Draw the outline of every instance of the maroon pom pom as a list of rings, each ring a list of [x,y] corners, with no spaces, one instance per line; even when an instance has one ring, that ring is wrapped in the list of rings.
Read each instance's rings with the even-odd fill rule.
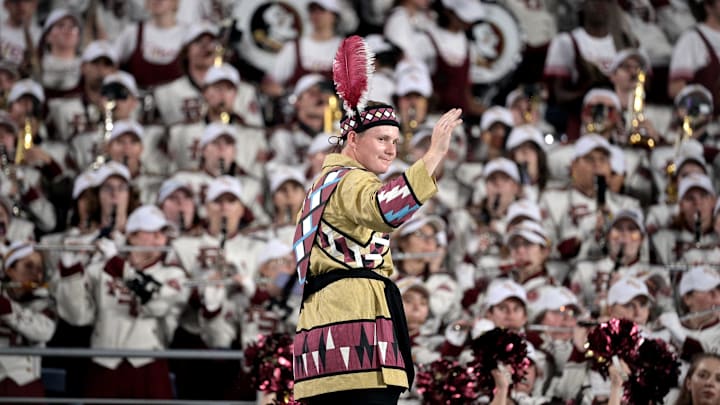
[[[293,355],[293,341],[288,334],[274,334],[261,336],[258,341],[248,346],[244,352],[246,366],[250,368],[253,385],[259,391],[276,393],[281,403],[294,403],[292,394],[294,383],[294,378],[292,365]]]
[[[498,367],[498,363],[505,365],[511,373],[513,383],[516,384],[522,380],[530,363],[527,354],[527,346],[523,338],[516,333],[501,328],[496,328],[485,333],[474,340],[471,345],[475,358],[470,364],[477,372],[479,389],[485,393],[491,393],[495,386],[491,371]]]
[[[632,362],[637,354],[638,345],[640,341],[640,336],[638,327],[634,322],[623,319],[612,319],[607,322],[601,324],[591,331],[588,336],[587,350],[586,355],[588,357],[591,369],[596,371],[606,378],[609,374],[608,369],[611,358],[616,355],[627,363]]]
[[[639,405],[662,404],[664,399],[670,389],[677,386],[680,371],[677,357],[669,350],[667,345],[664,341],[657,339],[646,339],[639,347],[636,358],[628,363],[632,371],[628,380],[625,384],[624,402]]]
[[[421,365],[415,381],[417,390],[423,397],[424,403],[430,404],[447,405],[457,405],[470,403],[479,396],[477,389],[478,376],[474,368],[461,366],[455,361],[451,362],[445,359],[439,359],[429,365]]]

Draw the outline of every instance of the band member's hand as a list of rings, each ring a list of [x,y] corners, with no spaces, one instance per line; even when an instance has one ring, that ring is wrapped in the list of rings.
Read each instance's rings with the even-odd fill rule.
[[[24,162],[29,165],[34,166],[43,166],[50,163],[52,161],[52,157],[40,147],[35,146],[23,152],[25,153]]]

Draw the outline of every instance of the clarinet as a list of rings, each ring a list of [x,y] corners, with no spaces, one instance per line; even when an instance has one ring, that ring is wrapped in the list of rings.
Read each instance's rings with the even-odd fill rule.
[[[110,236],[116,225],[117,209],[117,205],[113,204],[111,208],[110,216],[109,221],[107,225],[101,229],[96,239],[97,240]]]
[[[702,220],[701,215],[699,210],[698,209],[695,213],[694,230],[694,239],[696,244],[699,244],[701,239],[702,229]]]
[[[185,231],[186,229],[184,221],[184,216],[182,211],[181,210],[178,214],[178,229],[179,233],[181,233]]]
[[[223,158],[219,158],[218,164],[219,166],[219,172],[220,176],[224,175],[226,174],[225,159]]]
[[[227,238],[227,217],[223,216],[222,218],[221,216],[221,226],[220,231],[221,235],[220,242],[220,250],[224,250]]]

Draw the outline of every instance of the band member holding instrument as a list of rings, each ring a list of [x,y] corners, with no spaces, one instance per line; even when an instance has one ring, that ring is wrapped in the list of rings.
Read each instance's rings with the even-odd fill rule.
[[[533,126],[529,125],[522,125],[514,128],[509,133],[505,146],[507,153],[507,157],[517,163],[520,170],[521,180],[524,197],[533,201],[537,202],[547,183],[547,178],[544,174],[548,172],[548,164],[546,152],[547,145],[541,132]]]
[[[607,300],[607,291],[611,284],[620,277],[633,277],[647,284],[652,297],[658,305],[665,309],[673,308],[672,295],[670,289],[671,284],[667,272],[664,268],[650,264],[648,252],[649,242],[644,224],[642,212],[637,209],[623,209],[614,214],[604,238],[606,255],[597,259],[580,261],[575,265],[569,281],[571,288],[579,297],[584,305],[589,308],[598,309],[598,302]]]
[[[332,115],[336,112],[330,111],[329,99],[335,95],[327,78],[317,73],[311,73],[300,78],[294,87],[290,96],[290,101],[294,108],[294,116],[289,124],[275,128],[269,137],[269,146],[274,152],[271,164],[286,165],[294,165],[301,164],[301,159],[315,136],[323,131],[327,133],[333,132],[334,128]],[[328,118],[330,122],[326,122]]]
[[[32,244],[18,242],[11,246],[4,258],[2,279],[0,279],[0,346],[5,347],[21,346],[42,347],[50,340],[55,330],[56,321],[54,305],[44,284],[45,269],[42,254],[33,250]],[[2,356],[0,360],[0,395],[7,397],[41,397],[45,395],[41,374],[41,358],[36,356]]]
[[[235,149],[236,155],[233,161],[242,169],[243,173],[253,176],[259,181],[263,178],[263,163],[269,158],[267,141],[263,128],[249,125],[234,109],[241,83],[238,71],[232,66],[227,63],[220,66],[213,66],[207,71],[202,87],[202,93],[206,109],[200,121],[189,124],[178,124],[171,127],[167,144],[169,156],[171,160],[168,169],[170,173],[180,170],[193,170],[198,168],[200,153],[198,146],[198,140],[209,124],[214,123],[232,127],[244,147]],[[226,165],[229,169],[230,161],[226,161]]]
[[[460,301],[461,296],[459,288],[453,274],[449,272],[446,263],[447,238],[445,221],[440,217],[433,215],[422,215],[418,214],[396,230],[398,258],[395,262],[396,276],[391,277],[398,281],[407,278],[417,279],[431,294],[429,304],[432,316],[428,330],[438,332],[448,324],[460,318],[461,314]]]
[[[60,270],[62,276],[58,284],[57,299],[60,314],[73,325],[94,325],[90,347],[101,348],[142,349],[149,350],[166,348],[177,324],[179,316],[188,298],[189,292],[183,285],[187,275],[181,268],[164,264],[164,253],[159,251],[131,252],[126,260],[117,256],[117,248],[111,240],[103,238],[97,244],[105,259],[86,268],[82,264],[65,261]],[[168,399],[172,397],[167,360],[160,359],[126,358],[94,358],[89,368],[86,383],[86,395],[90,398],[127,396],[142,398]],[[134,211],[128,219],[125,228],[129,244],[147,246],[165,246],[169,240],[165,232],[169,225],[158,208],[154,206],[143,206]]]
[[[703,174],[693,173],[679,180],[679,211],[676,216],[671,227],[660,230],[652,236],[652,251],[655,261],[664,264],[670,264],[687,259],[691,263],[704,263],[710,250],[714,249],[718,242],[717,236],[713,231],[714,222],[713,213],[717,198],[716,193],[709,177]]]
[[[580,259],[599,253],[601,237],[604,233],[608,214],[616,212],[623,208],[639,207],[637,201],[620,196],[599,187],[598,177],[610,177],[610,145],[606,139],[597,134],[585,134],[574,144],[574,156],[571,167],[571,186],[564,190],[546,190],[541,197],[539,206],[549,214],[545,222],[545,229],[554,230],[553,239],[558,241],[558,250],[564,258],[576,257]]]
[[[678,287],[678,295],[681,300],[678,310],[686,314],[681,319],[677,311],[666,312],[659,317],[658,322],[668,330],[672,338],[672,342],[677,348],[682,359],[689,361],[696,353],[718,351],[718,335],[720,335],[720,324],[718,320],[718,314],[715,310],[720,303],[720,278],[716,269],[705,266],[691,267],[683,276]]]
[[[177,232],[177,236],[198,236],[202,230],[193,191],[188,185],[176,179],[168,179],[162,183],[158,192],[156,204],[163,212],[168,222],[172,223]]]
[[[511,270],[509,275],[524,288],[529,297],[535,296],[534,292],[541,287],[554,285],[555,281],[546,267],[546,263],[552,250],[552,243],[548,234],[539,223],[529,220],[525,220],[512,227],[505,239],[505,244],[509,250],[512,261],[517,264],[515,268]]]

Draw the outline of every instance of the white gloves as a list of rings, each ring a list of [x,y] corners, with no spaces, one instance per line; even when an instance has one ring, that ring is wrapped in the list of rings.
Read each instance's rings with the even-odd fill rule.
[[[105,259],[109,259],[113,257],[118,255],[118,249],[114,241],[110,239],[106,238],[101,238],[95,243],[98,249]]]
[[[674,312],[666,312],[659,316],[658,320],[670,333],[673,339],[677,341],[677,343],[682,344],[687,337],[687,333],[681,323],[678,315]]]

